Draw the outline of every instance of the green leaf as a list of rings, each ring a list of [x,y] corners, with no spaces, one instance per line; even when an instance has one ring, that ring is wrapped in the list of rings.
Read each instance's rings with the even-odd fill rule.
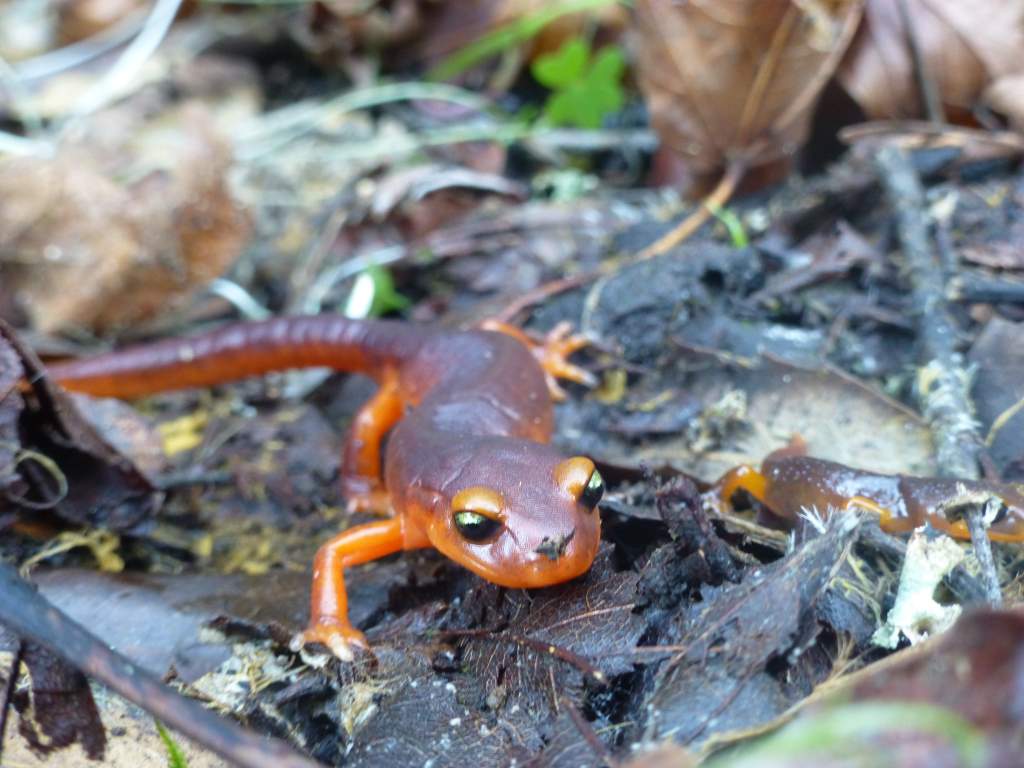
[[[168,768],[188,768],[188,762],[184,754],[180,747],[171,735],[159,721],[154,720],[157,731],[167,750],[168,754]]]
[[[567,41],[557,52],[540,55],[533,64],[530,70],[537,81],[551,90],[559,90],[567,88],[582,79],[591,53],[589,44],[581,38],[574,38]]]
[[[483,60],[509,49],[532,38],[552,22],[566,15],[594,10],[620,2],[620,0],[564,0],[560,2],[552,2],[536,13],[519,18],[506,25],[493,30],[457,51],[433,68],[426,77],[430,80],[446,80],[454,77]]]
[[[533,69],[534,77],[553,90],[544,107],[544,120],[554,125],[568,125],[591,129],[598,128],[606,116],[619,110],[624,102],[624,94],[620,82],[625,67],[622,51],[613,45],[605,48],[589,61],[589,45],[582,39],[569,40],[557,53],[539,58]]]
[[[411,303],[410,299],[397,291],[390,271],[382,266],[374,265],[369,267],[366,271],[374,281],[375,289],[373,305],[371,311],[371,316],[379,316],[391,311],[406,309]]]

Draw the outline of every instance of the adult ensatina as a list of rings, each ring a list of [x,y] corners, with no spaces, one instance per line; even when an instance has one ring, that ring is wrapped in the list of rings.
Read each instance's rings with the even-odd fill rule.
[[[349,623],[343,569],[403,550],[432,547],[489,581],[512,588],[544,587],[574,578],[589,569],[599,546],[600,519],[596,508],[604,483],[590,458],[565,456],[548,444],[552,430],[552,395],[559,394],[555,377],[588,382],[589,374],[566,361],[585,342],[559,327],[541,344],[534,344],[518,329],[494,324],[488,330],[454,331],[389,321],[359,321],[333,316],[283,318],[234,325],[192,338],[164,341],[52,366],[48,373],[68,389],[100,396],[131,398],[174,389],[212,385],[273,371],[305,367],[324,367],[368,374],[378,382],[378,392],[356,415],[343,450],[341,481],[350,509],[388,514],[390,518],[352,527],[324,544],[316,554],[313,570],[310,625],[293,644],[322,643],[340,658],[352,659],[354,646],[367,647],[364,635]],[[380,442],[389,431],[382,475]]]
[[[966,521],[949,519],[946,512],[964,497],[999,499],[1001,506],[989,529],[989,538],[998,541],[1024,541],[1024,485],[952,479],[879,474],[804,455],[807,447],[797,438],[787,446],[767,455],[759,471],[747,464],[737,467],[724,474],[714,488],[721,502],[730,503],[735,493],[743,489],[777,517],[788,523],[795,523],[801,510],[814,510],[823,515],[830,510],[861,508],[878,514],[882,529],[894,533],[907,532],[926,523],[958,539],[970,539]]]

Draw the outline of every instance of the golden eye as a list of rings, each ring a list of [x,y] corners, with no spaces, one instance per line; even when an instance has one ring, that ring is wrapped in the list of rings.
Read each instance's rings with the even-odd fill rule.
[[[477,543],[490,539],[502,528],[502,522],[471,510],[455,511],[454,518],[455,526],[461,535],[469,541]]]
[[[590,509],[595,508],[603,496],[605,486],[603,479],[599,472],[595,469],[592,473],[587,483],[584,487],[579,498],[581,504]]]
[[[490,488],[482,486],[475,486],[461,490],[452,500],[453,520],[456,530],[468,541],[476,543],[482,542],[494,537],[503,526],[502,511],[504,507],[504,499],[500,493]]]

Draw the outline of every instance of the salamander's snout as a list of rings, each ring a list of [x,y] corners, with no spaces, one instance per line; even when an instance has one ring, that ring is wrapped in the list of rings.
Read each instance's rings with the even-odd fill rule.
[[[548,586],[570,580],[586,572],[594,562],[600,543],[601,524],[597,505],[604,492],[603,480],[591,460],[584,457],[565,458],[547,445],[529,444],[529,453],[503,450],[490,457],[489,473],[476,476],[462,475],[458,489],[452,492],[449,509],[437,515],[429,533],[430,542],[443,553],[489,581],[512,588],[531,588]],[[462,485],[469,480],[480,484]]]

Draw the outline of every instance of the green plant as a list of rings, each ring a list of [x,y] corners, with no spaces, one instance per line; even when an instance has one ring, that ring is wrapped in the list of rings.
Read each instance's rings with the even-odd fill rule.
[[[410,299],[397,291],[391,273],[385,267],[378,265],[371,265],[357,276],[345,307],[345,315],[351,317],[378,317],[388,312],[401,310],[410,306]]]
[[[534,37],[550,23],[565,15],[593,10],[620,2],[620,0],[563,0],[559,2],[554,2],[535,14],[524,16],[491,31],[460,49],[434,67],[428,74],[429,80],[446,80],[454,77],[482,61],[507,50]]]
[[[552,91],[544,107],[543,120],[554,125],[565,125],[591,129],[598,128],[606,116],[619,110],[625,100],[621,80],[624,69],[624,57],[618,46],[607,46],[594,54],[587,40],[580,38],[569,39],[557,52],[538,57],[531,68],[534,78]]]
[[[709,203],[708,208],[711,212],[725,227],[730,237],[733,247],[740,249],[747,247],[749,244],[749,238],[741,220],[733,211],[728,208]]]
[[[166,728],[158,721],[154,720],[157,731],[167,750],[168,754],[168,768],[188,768],[188,761],[180,747]]]

